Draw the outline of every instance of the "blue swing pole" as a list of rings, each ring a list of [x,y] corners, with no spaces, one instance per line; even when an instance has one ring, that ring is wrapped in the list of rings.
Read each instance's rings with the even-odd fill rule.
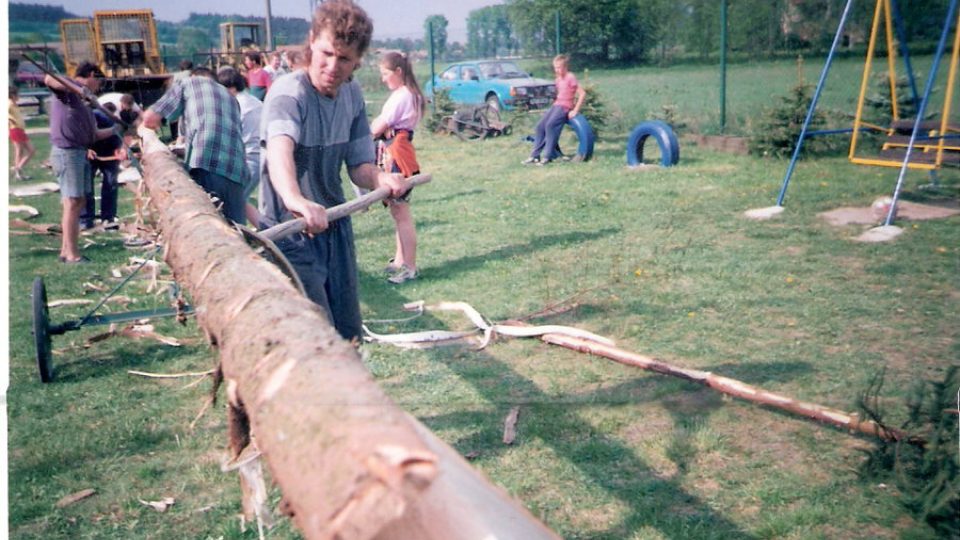
[[[905,32],[902,18],[897,0],[890,0],[893,14],[894,26],[900,46],[900,53],[904,61],[904,66],[908,76],[908,80],[911,88],[913,98],[914,108],[919,107],[920,96],[916,84],[916,80],[906,41]]]
[[[785,175],[781,189],[777,199],[776,206],[782,207],[786,192],[797,161],[812,118],[837,48],[841,40],[842,36],[853,1],[854,0],[847,0],[845,7],[843,12],[826,62],[822,71],[810,106],[805,119],[796,145]]]
[[[925,88],[923,97],[918,108],[911,135],[901,167],[893,196],[893,200],[883,226],[890,226],[893,221],[911,155],[913,151],[922,119],[929,100],[948,37],[952,26],[958,0],[951,0],[944,23],[941,35]]]

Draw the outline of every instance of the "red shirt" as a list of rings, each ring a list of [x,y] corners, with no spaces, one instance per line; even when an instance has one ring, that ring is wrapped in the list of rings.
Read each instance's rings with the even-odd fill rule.
[[[247,82],[249,87],[261,87],[269,89],[272,82],[272,80],[268,72],[261,68],[248,71],[247,76]]]
[[[568,110],[572,110],[575,104],[575,97],[578,87],[578,81],[572,72],[568,72],[562,77],[558,77],[555,81],[557,89],[557,96],[553,105],[558,105],[563,107]]]

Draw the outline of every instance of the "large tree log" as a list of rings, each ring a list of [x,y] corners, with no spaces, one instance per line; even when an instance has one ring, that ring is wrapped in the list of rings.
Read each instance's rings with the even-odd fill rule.
[[[461,534],[445,537],[491,537],[553,538],[553,534],[522,508],[454,455],[455,451],[431,438],[424,442],[425,429],[391,402],[376,384],[352,345],[340,338],[320,308],[298,293],[279,269],[257,256],[215,210],[208,197],[192,180],[152,131],[140,128],[144,151],[144,181],[150,190],[152,207],[157,211],[167,261],[178,280],[191,294],[199,324],[220,351],[223,376],[248,416],[253,436],[306,538],[402,538],[388,534],[390,530],[433,530],[433,522],[462,524],[462,531],[478,532],[477,536]],[[457,493],[468,481],[472,491],[485,501],[483,507],[468,500],[453,506],[432,493]],[[511,515],[510,524],[522,523],[524,535],[516,536],[498,520]]]

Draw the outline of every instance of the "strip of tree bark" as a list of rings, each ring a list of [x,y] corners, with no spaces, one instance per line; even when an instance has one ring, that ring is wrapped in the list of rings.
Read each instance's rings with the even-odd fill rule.
[[[257,256],[219,215],[206,194],[192,180],[151,130],[140,128],[144,151],[144,180],[150,191],[150,204],[157,212],[167,262],[179,282],[190,292],[200,326],[220,352],[224,378],[245,411],[258,446],[294,515],[293,519],[306,538],[404,538],[390,533],[394,530],[433,530],[446,523],[449,530],[480,531],[479,537],[555,538],[552,532],[456,456],[456,452],[434,438],[382,392],[350,343],[340,338],[320,308],[298,293],[279,269]],[[435,494],[454,493],[467,484],[483,506],[468,500],[454,506]],[[517,536],[498,522],[499,514],[515,517],[508,524],[539,534]]]
[[[614,347],[577,338],[556,334],[546,334],[540,337],[544,342],[577,351],[603,357],[625,365],[644,369],[698,383],[734,397],[780,409],[842,428],[891,441],[907,440],[913,442],[919,441],[900,430],[883,426],[873,421],[834,409],[795,399],[761,389],[743,382],[704,371],[681,368],[653,358]]]

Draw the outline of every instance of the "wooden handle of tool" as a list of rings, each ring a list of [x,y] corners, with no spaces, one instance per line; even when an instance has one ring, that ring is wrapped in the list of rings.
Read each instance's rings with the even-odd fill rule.
[[[392,192],[386,187],[381,187],[353,200],[327,209],[328,222],[332,222],[367,208],[375,203],[389,198]],[[260,232],[261,236],[275,242],[278,240],[304,231],[306,227],[306,222],[304,218],[297,218],[276,225]],[[433,177],[429,174],[418,174],[408,178],[412,188],[430,182]]]
[[[65,78],[41,65],[28,55],[22,54],[21,56],[43,72],[51,77],[68,90],[78,95],[90,106],[100,111],[125,129],[129,128],[129,125],[120,118],[119,115],[113,113],[102,106],[95,95],[87,92],[75,82]]]

